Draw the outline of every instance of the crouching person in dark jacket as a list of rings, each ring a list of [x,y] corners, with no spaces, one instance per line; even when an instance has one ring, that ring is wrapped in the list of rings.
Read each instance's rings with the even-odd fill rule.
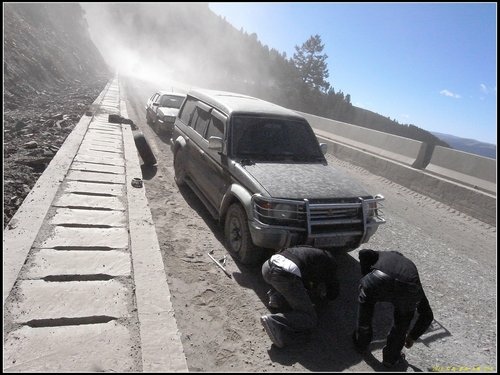
[[[387,337],[386,345],[383,349],[383,364],[387,367],[392,367],[405,358],[401,351],[404,345],[408,348],[428,329],[433,320],[433,313],[422,287],[417,269],[413,262],[396,251],[376,251],[369,249],[364,249],[359,252],[359,257],[362,276],[359,287],[358,321],[356,330],[353,335],[354,345],[359,352],[366,351],[372,339],[372,319],[376,302],[391,302],[394,307],[394,316],[393,325]],[[418,312],[418,317],[413,328],[409,330],[415,312]]]
[[[282,300],[289,306],[289,310],[262,316],[261,322],[273,343],[280,348],[296,340],[298,336],[305,337],[317,324],[317,314],[313,303],[319,303],[326,300],[332,300],[336,298],[339,292],[339,287],[336,272],[336,262],[328,251],[305,246],[284,249],[265,262],[262,267],[262,273],[264,280],[273,287],[268,293],[270,308],[279,309],[283,304],[278,301]]]

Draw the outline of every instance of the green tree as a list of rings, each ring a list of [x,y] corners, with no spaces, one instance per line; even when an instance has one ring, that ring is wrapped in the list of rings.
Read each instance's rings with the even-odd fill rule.
[[[324,46],[319,35],[314,35],[309,38],[301,47],[295,46],[296,51],[293,56],[292,60],[295,66],[299,71],[303,82],[312,87],[326,93],[331,85],[326,80],[329,76],[326,60],[328,56],[322,53]]]

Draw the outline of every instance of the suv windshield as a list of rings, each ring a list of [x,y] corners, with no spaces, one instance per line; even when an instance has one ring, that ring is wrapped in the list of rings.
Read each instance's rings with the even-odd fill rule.
[[[161,98],[159,106],[162,107],[176,108],[179,109],[184,99],[184,97],[171,95],[165,95]]]
[[[232,134],[231,153],[233,157],[255,161],[271,161],[324,162],[325,160],[316,138],[309,125],[303,121],[286,119],[243,116],[234,116],[232,120]]]

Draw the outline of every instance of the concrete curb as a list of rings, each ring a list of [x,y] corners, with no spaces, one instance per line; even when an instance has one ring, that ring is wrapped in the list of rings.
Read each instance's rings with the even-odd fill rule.
[[[132,131],[129,125],[123,125],[126,177],[127,195],[129,214],[130,246],[134,271],[135,292],[140,327],[143,372],[188,372],[187,364],[170,297],[170,293],[154,224],[145,193],[145,187],[136,188],[132,186],[132,179],[137,178],[142,178],[142,173]],[[122,116],[128,118],[125,104],[122,100],[121,106]]]

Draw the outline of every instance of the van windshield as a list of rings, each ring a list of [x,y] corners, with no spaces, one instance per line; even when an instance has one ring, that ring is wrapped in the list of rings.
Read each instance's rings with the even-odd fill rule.
[[[245,116],[233,116],[231,126],[232,132],[231,153],[233,157],[255,161],[262,161],[277,162],[286,161],[309,162],[326,162],[320,148],[317,140],[309,124],[304,121],[279,118],[272,118]]]

